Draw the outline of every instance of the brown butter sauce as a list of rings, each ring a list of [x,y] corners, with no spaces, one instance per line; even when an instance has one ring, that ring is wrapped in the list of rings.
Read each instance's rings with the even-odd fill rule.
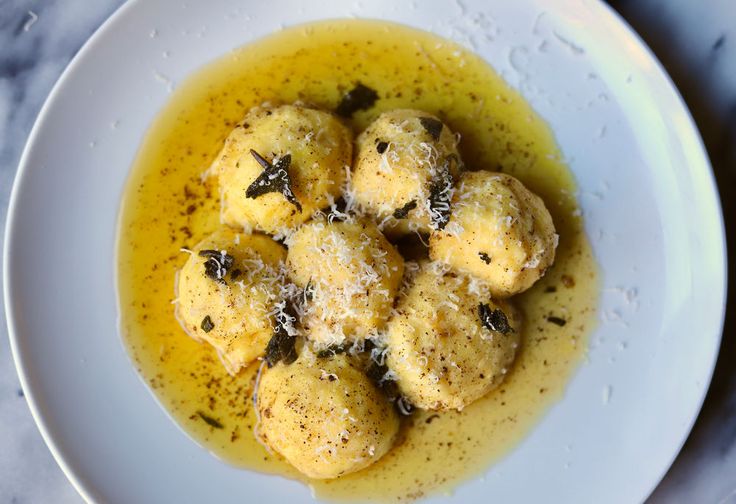
[[[306,25],[285,30],[237,50],[208,65],[179,86],[146,135],[131,172],[120,217],[118,263],[122,336],[137,368],[164,407],[190,436],[223,460],[240,467],[306,481],[319,499],[407,501],[429,494],[449,491],[461,482],[482,473],[514,447],[542,417],[549,405],[560,399],[569,380],[586,352],[588,334],[594,326],[599,287],[597,267],[578,215],[574,181],[545,122],[486,63],[460,46],[425,32],[377,21],[343,20]],[[561,238],[555,264],[541,281],[515,300],[524,313],[523,345],[516,363],[502,387],[460,412],[415,412],[399,443],[387,456],[363,471],[331,481],[309,481],[283,461],[267,452],[252,436],[255,419],[250,400],[257,364],[233,378],[227,374],[211,349],[186,337],[173,315],[174,275],[188,257],[179,248],[190,248],[219,225],[216,181],[202,177],[230,130],[249,108],[265,101],[288,103],[299,100],[326,109],[334,109],[343,93],[359,81],[377,90],[380,97],[373,109],[355,114],[351,124],[357,133],[382,111],[397,108],[417,108],[436,114],[463,137],[460,144],[462,158],[470,169],[502,170],[519,178],[546,202]],[[564,319],[563,327],[548,320],[549,316]]]

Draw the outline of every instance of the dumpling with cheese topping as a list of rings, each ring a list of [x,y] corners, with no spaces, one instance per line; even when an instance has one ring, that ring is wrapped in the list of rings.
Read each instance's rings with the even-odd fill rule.
[[[297,360],[288,365],[281,363],[262,371],[256,393],[256,406],[259,417],[257,434],[261,441],[281,455],[302,473],[311,478],[320,479],[334,478],[360,470],[380,459],[391,448],[399,428],[398,416],[392,405],[350,357],[344,354],[321,358],[305,347]]]
[[[233,374],[263,354],[273,332],[271,314],[278,302],[285,275],[284,261],[286,256],[285,248],[268,236],[257,234],[245,234],[223,227],[196,245],[177,276],[176,288],[177,292],[176,315],[186,332],[195,339],[209,343],[215,348],[228,372]]]
[[[489,285],[494,296],[507,297],[521,292],[531,287],[554,261],[558,238],[551,216],[541,198],[531,192],[517,179],[509,175],[484,171],[463,173],[452,200],[449,224],[444,229],[433,232],[430,236],[430,258],[439,260],[482,279]]]
[[[356,161],[352,174],[352,183],[355,201],[364,209],[385,223],[386,229],[393,234],[405,234],[412,231],[426,232],[444,225],[454,180],[460,172],[460,159],[457,147],[458,140],[454,133],[436,117],[428,113],[416,110],[400,109],[383,113],[358,136]]]
[[[310,339],[320,345],[340,344],[347,340],[354,340],[372,336],[384,326],[389,314],[403,274],[403,258],[382,234],[374,223],[366,220],[334,221],[323,219],[304,224],[288,240],[289,249],[287,261],[292,281],[305,290],[305,312],[301,320]]]
[[[340,195],[346,176],[346,170],[352,160],[352,133],[337,117],[330,113],[295,105],[285,105],[277,107],[258,107],[251,109],[225,140],[224,146],[213,164],[211,172],[219,176],[221,203],[221,221],[227,225],[260,230],[271,234],[282,233],[306,221],[318,210],[327,206]]]
[[[484,395],[499,385],[513,364],[520,342],[520,317],[508,302],[492,300],[487,287],[475,279],[445,269],[438,263],[424,262],[399,300],[396,315],[392,317],[387,327],[388,367],[395,375],[399,388],[409,401],[420,408],[436,410],[461,409]]]

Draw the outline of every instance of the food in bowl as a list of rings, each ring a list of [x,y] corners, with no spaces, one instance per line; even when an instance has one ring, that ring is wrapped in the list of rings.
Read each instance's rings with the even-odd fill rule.
[[[324,498],[411,499],[451,488],[486,469],[521,440],[562,392],[585,352],[587,335],[593,327],[598,292],[597,271],[575,199],[574,181],[544,120],[481,59],[446,39],[390,23],[354,20],[324,22],[282,31],[224,57],[183,83],[147,134],[133,168],[121,211],[118,266],[122,333],[134,363],[165,408],[193,438],[222,459],[238,466],[300,479]]]

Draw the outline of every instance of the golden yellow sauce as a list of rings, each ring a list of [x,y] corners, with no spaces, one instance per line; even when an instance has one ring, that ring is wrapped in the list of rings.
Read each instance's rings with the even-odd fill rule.
[[[305,480],[320,498],[397,501],[450,490],[459,483],[485,471],[525,436],[553,402],[559,399],[585,352],[599,293],[597,270],[574,200],[575,185],[547,125],[484,61],[455,44],[431,34],[383,22],[344,19],[288,29],[230,53],[196,73],[178,88],[147,134],[131,172],[119,223],[118,268],[122,335],[135,364],[164,407],[191,436],[221,459],[240,467]],[[359,81],[377,90],[380,97],[373,109],[356,113],[350,122],[357,133],[381,112],[395,108],[417,108],[436,114],[462,136],[460,147],[463,160],[470,169],[502,170],[517,177],[545,200],[561,237],[555,265],[531,290],[516,298],[525,315],[523,345],[514,369],[500,388],[460,412],[417,412],[408,420],[399,443],[387,456],[363,471],[331,481],[309,481],[283,461],[266,451],[253,437],[255,418],[250,399],[257,365],[234,377],[228,376],[212,349],[187,337],[174,318],[174,276],[188,257],[179,248],[190,248],[219,225],[216,179],[201,179],[232,127],[250,107],[266,101],[289,103],[298,100],[333,110],[343,94]],[[564,327],[548,321],[550,315],[566,320]]]

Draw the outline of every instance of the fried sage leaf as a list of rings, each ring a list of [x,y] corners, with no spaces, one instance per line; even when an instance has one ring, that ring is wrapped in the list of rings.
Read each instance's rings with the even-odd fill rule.
[[[234,264],[234,257],[230,255],[225,251],[209,249],[199,251],[198,255],[207,259],[204,264],[205,271],[204,272],[207,277],[221,283],[225,283],[225,277]]]
[[[347,348],[345,345],[332,345],[320,350],[317,354],[317,358],[329,358],[342,353],[346,352]]]
[[[443,128],[443,124],[440,120],[430,117],[420,117],[419,120],[422,126],[430,135],[435,141],[439,140]]]
[[[265,358],[269,368],[280,362],[290,364],[296,360],[298,356],[296,350],[296,335],[292,333],[295,326],[298,320],[295,310],[291,303],[286,301],[283,310],[276,314],[274,331],[273,335],[266,347]]]
[[[480,303],[478,309],[480,320],[483,326],[492,331],[498,332],[502,334],[506,334],[510,332],[515,332],[509,323],[506,314],[500,309],[491,309],[488,304]]]
[[[385,364],[379,364],[372,360],[365,371],[368,378],[376,384],[401,415],[408,416],[413,413],[414,407],[406,397],[402,395],[395,380],[387,377],[389,370]]]
[[[302,208],[300,203],[297,199],[293,192],[291,179],[288,171],[291,161],[291,155],[287,154],[280,158],[274,163],[269,162],[253,149],[249,152],[263,168],[264,170],[246,190],[246,197],[254,199],[265,194],[275,192],[280,193],[301,212]]]
[[[431,223],[435,229],[442,230],[450,220],[451,208],[450,204],[452,195],[453,178],[450,172],[451,157],[448,156],[436,175],[430,182],[428,199]]]
[[[302,299],[304,303],[311,302],[314,297],[316,286],[312,283],[312,279],[310,278],[306,286],[303,291],[302,295]]]
[[[408,216],[409,212],[417,207],[417,203],[416,200],[411,200],[403,206],[394,210],[393,215],[394,219],[404,219]]]
[[[356,112],[360,110],[366,110],[372,107],[378,98],[378,94],[375,90],[364,85],[358,81],[355,87],[344,95],[336,109],[336,113],[343,117],[350,117]]]

